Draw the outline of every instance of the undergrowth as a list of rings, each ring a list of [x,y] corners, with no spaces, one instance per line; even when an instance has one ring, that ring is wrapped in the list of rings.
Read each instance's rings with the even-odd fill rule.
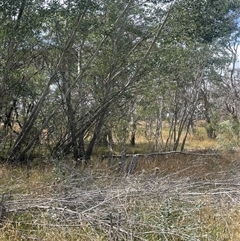
[[[64,240],[68,241],[83,240],[150,240],[154,241],[158,240],[183,241],[194,240],[213,241],[240,240],[239,215],[240,194],[238,189],[240,182],[239,154],[237,152],[222,154],[208,153],[204,156],[200,152],[195,155],[173,154],[161,157],[139,159],[138,167],[134,175],[125,175],[117,172],[113,163],[93,162],[90,166],[75,168],[70,166],[67,161],[56,162],[52,159],[46,167],[18,168],[13,169],[7,166],[1,166],[1,193],[5,193],[3,202],[7,209],[8,214],[5,220],[2,220],[2,226],[0,230],[0,240],[9,240],[13,241],[22,240]],[[152,175],[157,166],[160,172],[156,175]]]
[[[207,138],[204,128],[198,128],[194,134],[190,134],[185,148],[192,151],[188,153],[168,153],[154,156],[140,155],[133,175],[119,169],[120,159],[105,159],[99,158],[99,153],[109,155],[108,150],[105,154],[101,148],[95,152],[93,158],[88,165],[75,167],[75,163],[71,158],[58,160],[52,159],[39,159],[27,167],[14,167],[3,164],[0,168],[0,191],[2,198],[0,213],[0,240],[5,241],[31,240],[60,241],[133,241],[137,240],[164,241],[233,241],[240,240],[239,216],[240,196],[239,188],[240,182],[240,165],[239,160],[240,154],[236,150],[221,152],[215,149],[218,141]],[[133,147],[127,144],[125,152],[133,154],[148,153],[152,143],[146,143],[139,136],[137,144]],[[5,207],[7,215],[2,215]]]

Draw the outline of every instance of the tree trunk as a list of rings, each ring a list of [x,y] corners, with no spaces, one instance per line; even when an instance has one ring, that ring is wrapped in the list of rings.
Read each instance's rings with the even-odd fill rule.
[[[62,87],[63,89],[63,96],[64,100],[66,103],[66,113],[68,121],[67,125],[69,128],[71,139],[71,145],[73,149],[73,156],[76,161],[79,158],[78,147],[77,139],[76,134],[77,133],[76,126],[75,115],[73,110],[71,92],[70,87],[70,83],[67,82],[67,79],[71,79],[69,78],[70,77],[66,78],[67,68],[66,70],[66,65],[64,65],[62,70],[61,73],[63,81]]]
[[[95,127],[92,138],[90,141],[90,142],[86,151],[85,157],[86,161],[90,160],[92,153],[94,147],[97,139],[98,137],[99,139],[99,135],[101,131],[102,127],[104,123],[104,119],[105,113],[102,113],[99,117],[95,126]]]

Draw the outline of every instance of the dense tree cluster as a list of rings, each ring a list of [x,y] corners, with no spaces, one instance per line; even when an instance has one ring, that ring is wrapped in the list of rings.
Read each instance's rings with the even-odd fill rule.
[[[124,150],[126,143],[135,144],[135,136],[137,125],[140,121],[145,124],[145,137],[152,141],[154,150],[172,150],[183,149],[188,134],[195,120],[200,119],[205,120],[208,136],[214,139],[217,124],[221,120],[225,120],[227,112],[236,118],[240,99],[239,86],[239,71],[236,67],[240,31],[239,20],[240,1],[212,0],[201,1],[195,0],[156,1],[142,0],[65,0],[61,1],[53,0],[48,1],[42,0],[5,0],[0,3],[0,136],[1,158],[10,162],[26,162],[32,156],[39,152],[57,157],[72,155],[76,160],[89,159],[96,145],[105,145],[112,149],[116,143]],[[162,122],[169,122],[169,135],[167,139],[162,138]]]

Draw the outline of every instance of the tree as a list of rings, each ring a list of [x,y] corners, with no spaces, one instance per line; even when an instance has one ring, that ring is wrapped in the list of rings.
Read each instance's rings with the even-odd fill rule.
[[[109,139],[114,130],[110,130],[120,118],[119,126],[126,126],[122,135],[126,138],[132,127],[132,145],[135,141],[136,121],[141,118],[137,110],[145,108],[147,103],[150,107],[142,114],[151,113],[150,119],[156,123],[155,140],[155,151],[159,148],[172,149],[183,148],[191,124],[198,105],[201,100],[202,85],[210,80],[211,59],[220,52],[215,43],[224,37],[227,38],[235,27],[234,16],[237,6],[230,4],[217,5],[223,0],[202,2],[185,0],[177,1],[161,1],[123,0],[115,2],[107,0],[96,1],[86,0],[82,1],[70,0],[63,3],[55,1],[36,1],[22,0],[17,3],[10,1],[1,3],[0,19],[1,23],[0,33],[2,57],[0,61],[3,67],[0,74],[0,107],[1,119],[9,133],[17,132],[13,135],[3,137],[9,162],[25,162],[36,146],[42,146],[40,139],[44,130],[52,138],[48,145],[49,154],[60,157],[71,153],[76,160],[89,159],[97,142],[108,133]],[[168,139],[165,143],[161,135],[161,127],[166,111],[174,113]],[[204,22],[203,14],[210,22]],[[10,142],[10,146],[5,145]]]
[[[169,135],[165,144],[165,149],[177,150],[180,140],[183,138],[180,148],[182,150],[184,146],[188,133],[198,112],[199,106],[204,107],[204,117],[208,123],[207,130],[209,137],[214,137],[214,125],[216,110],[213,109],[214,99],[209,99],[207,92],[210,86],[212,86],[221,79],[219,69],[228,61],[226,53],[219,41],[223,39],[228,39],[236,27],[236,13],[239,8],[239,3],[229,3],[221,5],[219,0],[214,2],[208,1],[201,2],[194,1],[179,1],[176,5],[173,12],[166,25],[166,30],[159,41],[158,46],[152,57],[158,70],[155,75],[150,77],[159,83],[153,85],[155,90],[157,90],[156,97],[160,94],[163,99],[164,106],[162,114],[164,119],[164,111],[170,118],[170,128]],[[148,115],[151,121],[156,119],[156,117],[152,118]],[[150,99],[154,99],[152,91]],[[206,23],[205,19],[210,19]]]

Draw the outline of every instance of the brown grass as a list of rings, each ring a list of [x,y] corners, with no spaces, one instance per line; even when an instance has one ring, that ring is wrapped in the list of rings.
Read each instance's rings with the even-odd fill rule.
[[[1,191],[6,193],[4,202],[8,210],[8,217],[0,231],[0,240],[10,240],[14,241],[21,240],[72,240],[160,240],[203,240],[234,241],[240,239],[239,214],[240,194],[239,190],[240,182],[240,165],[238,152],[230,152],[226,153],[199,151],[186,154],[172,154],[150,157],[142,157],[139,161],[136,174],[129,176],[116,173],[116,165],[112,163],[92,161],[91,166],[75,169],[69,165],[66,161],[56,162],[51,161],[46,168],[35,167],[30,169],[22,168],[13,169],[6,166],[1,166]],[[152,176],[156,167],[160,168],[157,176]]]
[[[185,144],[185,149],[188,150],[215,149],[219,147],[219,145],[216,139],[211,139],[207,137],[207,133],[203,123],[197,123],[194,133],[189,133],[188,136],[187,140]],[[126,153],[148,153],[157,150],[154,150],[155,141],[155,137],[153,136],[146,138],[144,129],[145,127],[144,123],[140,123],[137,130],[136,135],[136,146],[130,146],[127,142],[127,145],[123,146],[126,148],[124,149]],[[159,137],[159,145],[158,149],[161,151],[165,147],[166,141],[169,135],[169,128],[167,124],[163,129],[162,132],[162,137]],[[123,151],[121,144],[120,146],[116,145],[115,148],[116,153],[119,153]],[[182,136],[180,140],[179,146],[181,146],[185,133],[183,132]]]
[[[140,240],[199,241],[233,241],[240,240],[240,190],[240,152],[236,151],[221,152],[216,149],[217,142],[207,138],[204,128],[199,126],[195,135],[190,135],[186,144],[186,149],[190,152],[182,153],[171,153],[151,156],[143,155],[139,158],[137,167],[134,175],[128,175],[123,172],[117,172],[119,159],[100,160],[98,151],[89,165],[75,168],[72,159],[58,160],[37,160],[35,165],[30,168],[19,167],[15,168],[4,165],[0,166],[0,187],[8,214],[0,229],[0,240],[5,241],[30,240],[53,241],[51,240],[74,241],[127,240],[131,241]],[[146,140],[140,132],[135,147],[127,146],[126,153],[146,153],[151,152],[152,142],[146,143]],[[167,136],[167,128],[164,128],[164,136]],[[158,174],[154,173],[158,167]]]

